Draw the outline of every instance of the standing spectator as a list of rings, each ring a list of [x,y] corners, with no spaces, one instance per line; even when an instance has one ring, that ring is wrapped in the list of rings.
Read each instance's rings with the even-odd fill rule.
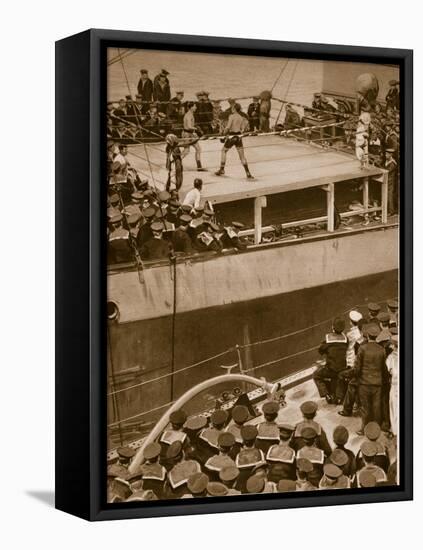
[[[171,98],[171,93],[168,79],[164,74],[160,74],[157,80],[155,78],[153,89],[153,95],[154,99],[158,104],[158,111],[162,113],[166,114],[169,102]]]
[[[379,425],[381,422],[382,385],[384,380],[384,371],[386,371],[385,360],[385,351],[380,345],[375,342],[380,330],[378,326],[371,324],[367,329],[368,342],[361,345],[356,357],[355,367],[358,383],[358,392],[360,403],[362,422],[362,428],[357,432],[360,436],[364,434],[364,427],[371,421],[376,421]]]
[[[283,126],[285,130],[294,129],[301,127],[301,118],[297,111],[289,104],[287,104],[286,107],[286,112],[285,119],[283,125]]]
[[[388,213],[391,215],[397,213],[398,209],[397,201],[398,191],[398,167],[397,163],[394,158],[395,150],[394,148],[387,148],[385,152],[385,162],[384,167],[388,172]]]
[[[387,370],[391,378],[391,385],[389,399],[391,432],[394,436],[398,436],[398,419],[399,397],[399,369],[398,346],[398,335],[392,335],[391,342],[393,348],[386,361]]]
[[[142,102],[142,114],[146,114],[148,111],[150,106],[149,104],[153,98],[153,84],[152,80],[148,77],[148,71],[144,69],[140,69],[140,77],[137,88],[138,93],[141,97]]]
[[[260,101],[258,96],[252,97],[252,103],[249,104],[247,112],[248,116],[250,130],[254,131],[259,130],[260,126]]]
[[[386,99],[386,107],[395,110],[399,110],[399,81],[397,80],[390,80],[389,83],[390,88],[389,89],[385,99]]]
[[[343,396],[340,393],[338,378],[339,374],[346,369],[346,354],[348,346],[348,340],[344,332],[346,322],[340,317],[334,319],[331,333],[326,334],[325,340],[320,346],[318,351],[322,355],[326,357],[326,363],[314,372],[313,377],[319,392],[320,397],[325,397],[329,404],[340,402]]]

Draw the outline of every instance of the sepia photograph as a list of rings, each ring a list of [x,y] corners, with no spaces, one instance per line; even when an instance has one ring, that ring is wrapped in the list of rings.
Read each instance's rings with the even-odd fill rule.
[[[107,164],[106,182],[107,280],[107,403],[107,479],[103,480],[109,504],[223,497],[241,500],[249,495],[279,493],[281,499],[295,493],[399,486],[400,468],[399,255],[401,85],[399,65],[297,58],[107,47],[107,106],[104,141]]]

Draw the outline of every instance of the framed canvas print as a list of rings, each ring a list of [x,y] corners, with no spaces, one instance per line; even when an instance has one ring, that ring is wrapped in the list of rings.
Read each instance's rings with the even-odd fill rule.
[[[91,30],[56,42],[56,73],[57,350],[56,363],[56,507],[87,519],[97,520],[404,500],[412,498],[412,51],[403,50],[98,30]]]

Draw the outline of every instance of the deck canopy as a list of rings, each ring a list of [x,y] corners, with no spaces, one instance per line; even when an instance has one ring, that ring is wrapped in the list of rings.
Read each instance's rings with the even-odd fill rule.
[[[219,140],[200,141],[202,152],[202,162],[207,172],[196,172],[193,150],[184,160],[184,182],[181,192],[181,199],[192,186],[194,178],[201,177],[204,183],[202,198],[215,204],[326,185],[356,178],[379,176],[385,171],[372,167],[367,170],[362,170],[359,161],[351,154],[330,148],[326,149],[305,141],[273,135],[268,137],[263,135],[244,138],[245,153],[252,173],[256,179],[251,181],[247,180],[235,148],[228,152],[224,177],[218,177],[214,173],[219,167],[222,145]],[[157,187],[163,188],[167,179],[165,164],[164,144],[147,144],[150,166],[146,159],[144,145],[130,146],[128,158],[133,165],[151,180],[152,169]]]

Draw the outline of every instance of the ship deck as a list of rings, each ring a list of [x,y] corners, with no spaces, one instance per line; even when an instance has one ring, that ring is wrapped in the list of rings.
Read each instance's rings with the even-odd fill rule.
[[[182,200],[188,190],[192,188],[194,177],[201,177],[204,183],[202,195],[204,199],[216,204],[254,197],[314,187],[367,176],[378,176],[384,171],[374,167],[362,171],[359,161],[352,154],[332,148],[324,148],[312,143],[284,137],[262,135],[243,138],[246,157],[255,180],[247,180],[235,147],[228,151],[224,177],[215,176],[215,172],[219,167],[222,145],[219,140],[201,141],[202,162],[207,171],[198,173],[195,165],[194,148],[184,160],[184,181],[180,194]],[[158,188],[163,189],[167,179],[165,160],[164,144],[129,146],[128,159],[140,173],[151,180],[151,171],[154,177],[154,182]]]

